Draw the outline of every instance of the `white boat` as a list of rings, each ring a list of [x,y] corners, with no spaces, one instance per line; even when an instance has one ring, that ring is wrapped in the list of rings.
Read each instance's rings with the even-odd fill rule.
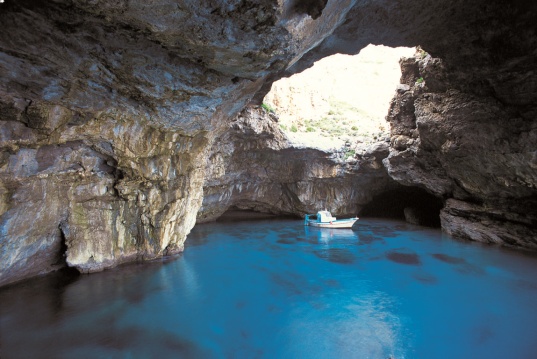
[[[308,226],[324,228],[351,228],[358,219],[358,217],[337,220],[335,216],[334,218],[329,211],[325,210],[326,211],[320,211],[316,214],[305,214],[304,225]],[[316,219],[310,219],[309,216],[316,216]]]

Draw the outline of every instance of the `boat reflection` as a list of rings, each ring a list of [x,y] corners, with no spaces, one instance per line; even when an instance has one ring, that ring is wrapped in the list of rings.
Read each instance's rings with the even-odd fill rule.
[[[338,229],[322,228],[312,227],[308,226],[304,226],[305,236],[311,240],[316,239],[320,243],[327,243],[331,241],[339,239],[343,240],[348,241],[348,239],[353,237],[357,237],[357,234],[351,229],[344,229],[336,228]]]

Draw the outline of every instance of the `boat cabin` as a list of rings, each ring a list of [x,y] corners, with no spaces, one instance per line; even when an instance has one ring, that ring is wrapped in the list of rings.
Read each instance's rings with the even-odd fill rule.
[[[317,213],[317,222],[329,222],[336,221],[336,217],[332,217],[331,213],[328,211],[320,211],[318,212]]]

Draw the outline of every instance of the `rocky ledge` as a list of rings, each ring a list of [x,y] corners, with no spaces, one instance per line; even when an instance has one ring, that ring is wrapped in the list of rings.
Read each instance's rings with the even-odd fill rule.
[[[8,0],[0,3],[0,229],[0,285],[69,265],[83,272],[97,271],[127,261],[151,259],[182,250],[185,238],[197,220],[212,220],[230,206],[285,213],[308,211],[328,200],[343,213],[359,210],[372,194],[399,185],[422,188],[446,203],[441,215],[444,229],[457,236],[535,249],[536,148],[537,78],[535,74],[537,4],[525,1],[406,1],[205,0],[196,2],[163,0],[152,1]],[[259,103],[274,80],[305,69],[318,59],[337,52],[354,54],[370,43],[398,46],[420,46],[432,56],[403,62],[405,75],[389,114],[392,130],[389,155],[380,166],[380,157],[356,159],[356,164],[344,163],[321,151],[292,149],[281,142],[269,119],[252,122],[256,115],[237,115],[250,103]],[[334,185],[343,192],[331,192]],[[388,153],[383,146],[377,153]]]

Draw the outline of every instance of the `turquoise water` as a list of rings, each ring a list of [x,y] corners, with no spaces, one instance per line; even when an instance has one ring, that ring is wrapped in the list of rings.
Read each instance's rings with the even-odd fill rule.
[[[197,226],[189,236],[185,253],[173,260],[124,267],[88,276],[51,275],[0,290],[0,358],[397,358],[455,359],[537,358],[537,257],[531,254],[454,240],[435,230],[384,220],[360,220],[354,230],[307,229],[299,219],[218,223]]]

